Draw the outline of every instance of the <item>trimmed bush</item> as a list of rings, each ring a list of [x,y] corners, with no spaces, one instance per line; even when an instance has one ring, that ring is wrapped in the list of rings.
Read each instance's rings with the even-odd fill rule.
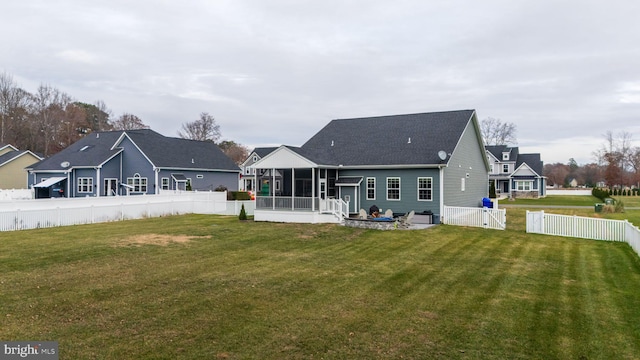
[[[230,193],[232,196],[232,200],[236,200],[240,201],[251,200],[251,197],[249,193],[245,191],[235,191]]]
[[[241,220],[242,221],[247,220],[247,216],[244,205],[243,203],[239,214],[239,220]]]
[[[592,195],[597,198],[604,202],[605,201],[604,199],[609,197],[609,192],[606,190],[605,190],[598,188],[593,188],[592,191]]]

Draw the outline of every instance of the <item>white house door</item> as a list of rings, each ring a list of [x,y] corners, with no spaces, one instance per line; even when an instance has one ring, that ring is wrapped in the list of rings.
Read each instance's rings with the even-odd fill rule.
[[[104,192],[103,196],[113,196],[117,195],[117,183],[118,179],[112,178],[105,178],[104,181],[104,188],[103,186]]]
[[[326,179],[320,178],[319,181],[319,208],[321,212],[327,210],[326,189]]]

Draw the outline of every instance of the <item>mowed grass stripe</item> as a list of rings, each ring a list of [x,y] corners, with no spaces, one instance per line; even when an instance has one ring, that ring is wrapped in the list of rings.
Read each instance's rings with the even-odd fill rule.
[[[637,256],[624,244],[547,237],[510,230],[500,231],[443,226],[424,231],[377,232],[326,225],[275,224],[240,222],[230,217],[192,215],[118,223],[65,228],[9,234],[0,241],[0,248],[9,252],[0,264],[0,314],[3,318],[0,339],[50,339],[60,341],[64,358],[401,358],[612,358],[634,358],[640,352],[640,317],[636,295],[640,289],[640,268]],[[122,245],[128,236],[150,234],[199,236],[185,243]],[[39,254],[29,259],[26,255],[37,249]]]

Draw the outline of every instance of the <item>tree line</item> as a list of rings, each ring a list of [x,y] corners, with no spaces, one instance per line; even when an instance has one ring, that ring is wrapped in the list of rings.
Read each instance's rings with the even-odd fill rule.
[[[610,188],[640,187],[640,147],[632,145],[632,134],[626,131],[621,131],[615,134],[610,130],[603,135],[604,141],[599,148],[593,151],[592,155],[595,161],[584,165],[578,165],[573,158],[567,164],[557,163],[544,165],[544,174],[548,179],[548,183],[567,187],[572,179],[576,179],[577,183],[589,187],[594,187],[600,185]]]
[[[624,130],[616,134],[608,130],[603,136],[604,141],[599,148],[593,151],[592,155],[595,161],[590,163],[580,165],[571,157],[567,163],[555,163],[545,164],[543,168],[543,176],[547,176],[547,184],[552,186],[571,187],[573,183],[580,186],[592,187],[603,186],[612,189],[618,189],[634,187],[640,187],[640,147],[632,145],[632,134]],[[482,136],[486,145],[504,145],[513,146],[517,144],[516,129],[515,124],[492,118],[487,118],[482,120],[480,124]]]
[[[127,130],[150,128],[139,117],[130,113],[124,113],[115,117],[103,101],[99,100],[92,104],[75,100],[72,96],[50,85],[41,84],[33,94],[20,87],[9,73],[3,72],[0,76],[0,144],[10,144],[22,150],[29,150],[45,157],[55,154],[88,134],[98,131]],[[219,141],[221,137],[220,128],[213,117],[207,113],[201,113],[199,119],[184,123],[178,135],[183,138],[214,142],[238,164],[248,156],[248,149],[240,144],[230,140]]]

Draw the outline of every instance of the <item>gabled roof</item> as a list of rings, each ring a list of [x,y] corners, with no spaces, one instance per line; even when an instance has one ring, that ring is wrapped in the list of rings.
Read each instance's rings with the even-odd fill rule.
[[[498,161],[502,162],[503,156],[501,155],[505,152],[510,153],[508,161],[516,161],[519,155],[519,147],[512,147],[505,145],[488,145],[484,148],[491,153]]]
[[[165,168],[202,169],[240,171],[240,170],[233,160],[226,156],[216,144],[210,141],[200,141],[178,138],[166,137],[156,132],[149,129],[140,129],[141,130],[125,131],[129,137],[144,153],[156,167]]]
[[[338,166],[391,166],[414,165],[434,165],[442,163],[437,153],[442,150],[449,154],[453,152],[468,124],[474,115],[474,110],[453,111],[346,119],[333,120],[295,152],[319,164]]]
[[[539,153],[531,153],[529,154],[519,154],[516,165],[516,168],[519,168],[523,163],[528,165],[538,176],[543,176],[543,163],[541,160]]]
[[[503,152],[511,152],[509,161],[511,162],[516,161],[515,168],[516,169],[520,168],[523,163],[527,164],[531,170],[535,172],[538,176],[542,176],[543,172],[543,162],[541,161],[541,157],[539,153],[519,153],[519,147],[510,147],[506,145],[491,145],[484,148],[500,162],[503,162],[502,157]]]
[[[60,171],[64,171],[71,167],[94,167],[102,164],[107,160],[117,154],[122,149],[111,149],[123,131],[113,131],[111,132],[99,132],[90,134],[80,139],[66,148],[59,152],[33,165],[28,168],[38,171],[55,170]]]
[[[39,160],[43,159],[42,158],[28,150],[18,151],[20,150],[16,151],[11,151],[7,153],[0,155],[0,166],[2,166],[12,161],[21,157],[22,156],[30,154],[31,155],[35,158]]]
[[[153,165],[159,168],[220,170],[239,171],[237,165],[228,157],[212,142],[191,140],[167,137],[149,129],[101,132],[89,134],[60,152],[32,166],[32,170],[64,170],[71,167],[92,167],[99,166],[123,150],[119,146],[124,137],[128,137],[147,157]],[[64,167],[60,166],[63,162],[68,162],[70,166]]]
[[[277,147],[256,147],[252,152],[251,154],[255,153],[257,155],[261,158],[262,158],[274,151],[275,150],[279,148]]]

